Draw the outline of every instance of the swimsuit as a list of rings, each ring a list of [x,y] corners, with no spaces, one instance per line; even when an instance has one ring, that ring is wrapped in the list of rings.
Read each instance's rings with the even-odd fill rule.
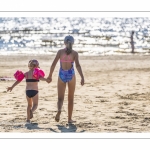
[[[26,90],[26,95],[30,98],[34,97],[38,92],[37,90]]]
[[[37,90],[26,90],[26,95],[30,98],[34,97],[38,92]],[[35,79],[26,79],[26,82],[39,82],[39,80]]]
[[[67,56],[65,53],[63,59],[60,59],[60,64],[59,76],[61,80],[65,83],[71,81],[75,73],[73,65],[73,61],[71,60],[69,54],[68,56],[68,60],[64,60],[64,57]],[[72,65],[71,69],[67,70],[63,70],[62,67],[62,63],[61,62],[70,62]]]
[[[39,80],[35,79],[26,79],[26,82],[39,82]]]

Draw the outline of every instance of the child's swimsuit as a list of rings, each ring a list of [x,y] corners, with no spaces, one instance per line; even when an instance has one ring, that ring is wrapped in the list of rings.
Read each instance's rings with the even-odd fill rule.
[[[26,90],[26,95],[30,98],[34,97],[38,92],[37,90]]]
[[[64,60],[64,57],[67,56],[65,53],[63,59],[60,59],[60,64],[59,76],[61,80],[65,83],[71,81],[75,73],[73,65],[74,62],[71,60],[69,54],[68,56],[68,60]],[[70,62],[72,65],[71,69],[67,70],[63,70],[62,67],[62,63],[61,62]]]
[[[30,98],[34,97],[38,92],[37,90],[26,90],[26,95]],[[39,80],[35,79],[26,79],[26,82],[39,82]]]

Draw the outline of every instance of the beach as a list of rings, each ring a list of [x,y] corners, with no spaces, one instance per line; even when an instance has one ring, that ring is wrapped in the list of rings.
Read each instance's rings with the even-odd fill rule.
[[[77,121],[75,124],[67,124],[67,93],[68,89],[66,88],[65,98],[62,112],[60,122],[55,122],[55,117],[57,110],[57,82],[59,66],[59,62],[58,62],[53,74],[52,82],[49,84],[43,81],[39,81],[39,101],[38,108],[34,114],[34,116],[31,120],[31,124],[25,124],[27,104],[25,92],[25,86],[26,84],[24,80],[14,88],[12,92],[6,92],[6,87],[12,85],[15,80],[0,81],[0,132],[16,132],[21,133],[25,132],[29,133],[34,132],[41,132],[45,133],[50,132],[69,132],[86,133],[119,132],[136,132],[141,133],[150,131],[150,100],[149,102],[150,96],[150,70],[149,66],[150,62],[150,55],[112,55],[108,56],[80,56],[80,62],[85,79],[85,86],[80,86],[80,76],[75,68],[76,78],[76,88],[74,100],[74,104],[73,119]],[[30,59],[37,59],[40,64],[40,68],[45,71],[46,76],[48,76],[50,66],[55,56],[46,54],[48,55],[37,55],[33,56],[29,55],[12,55],[0,56],[0,77],[9,77],[14,79],[13,75],[17,70],[21,70],[24,72],[28,70],[27,64]]]

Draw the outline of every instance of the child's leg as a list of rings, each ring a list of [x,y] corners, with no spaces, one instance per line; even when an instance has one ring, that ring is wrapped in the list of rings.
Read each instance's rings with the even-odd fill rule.
[[[32,98],[33,102],[33,106],[31,111],[33,112],[37,109],[38,105],[38,93],[33,97]]]
[[[29,122],[30,118],[30,114],[31,116],[30,111],[32,107],[32,99],[26,96],[28,104],[27,109],[27,119]]]

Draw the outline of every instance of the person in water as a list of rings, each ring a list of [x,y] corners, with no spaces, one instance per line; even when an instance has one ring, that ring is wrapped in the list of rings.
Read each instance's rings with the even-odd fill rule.
[[[131,39],[131,42],[130,42],[132,50],[131,52],[134,53],[134,42],[133,38],[134,34],[134,31],[132,31],[130,39]]]
[[[39,80],[46,81],[48,80],[45,78],[44,77],[45,75],[43,71],[37,68],[39,68],[39,62],[36,60],[30,60],[28,64],[29,71],[25,72],[27,73],[23,73],[23,72],[18,70],[14,75],[17,81],[10,87],[7,87],[7,92],[9,91],[11,92],[15,86],[19,84],[25,77],[26,81],[26,98],[28,103],[27,110],[27,122],[30,123],[30,119],[34,118],[33,117],[33,112],[37,109],[38,103],[38,84]]]
[[[72,120],[72,116],[74,99],[74,95],[76,83],[76,80],[74,67],[74,63],[75,61],[77,71],[78,71],[81,77],[81,84],[83,87],[84,83],[84,78],[81,67],[79,62],[79,58],[78,54],[74,49],[73,51],[72,47],[74,43],[74,39],[73,37],[69,35],[70,36],[66,36],[64,40],[65,48],[58,51],[54,60],[50,68],[50,70],[48,78],[47,77],[49,84],[52,80],[52,74],[59,59],[60,61],[60,67],[58,79],[57,85],[58,95],[58,100],[57,104],[58,110],[56,115],[55,118],[56,121],[59,122],[63,104],[64,98],[65,93],[66,85],[68,85],[68,123],[73,123],[77,121]]]

